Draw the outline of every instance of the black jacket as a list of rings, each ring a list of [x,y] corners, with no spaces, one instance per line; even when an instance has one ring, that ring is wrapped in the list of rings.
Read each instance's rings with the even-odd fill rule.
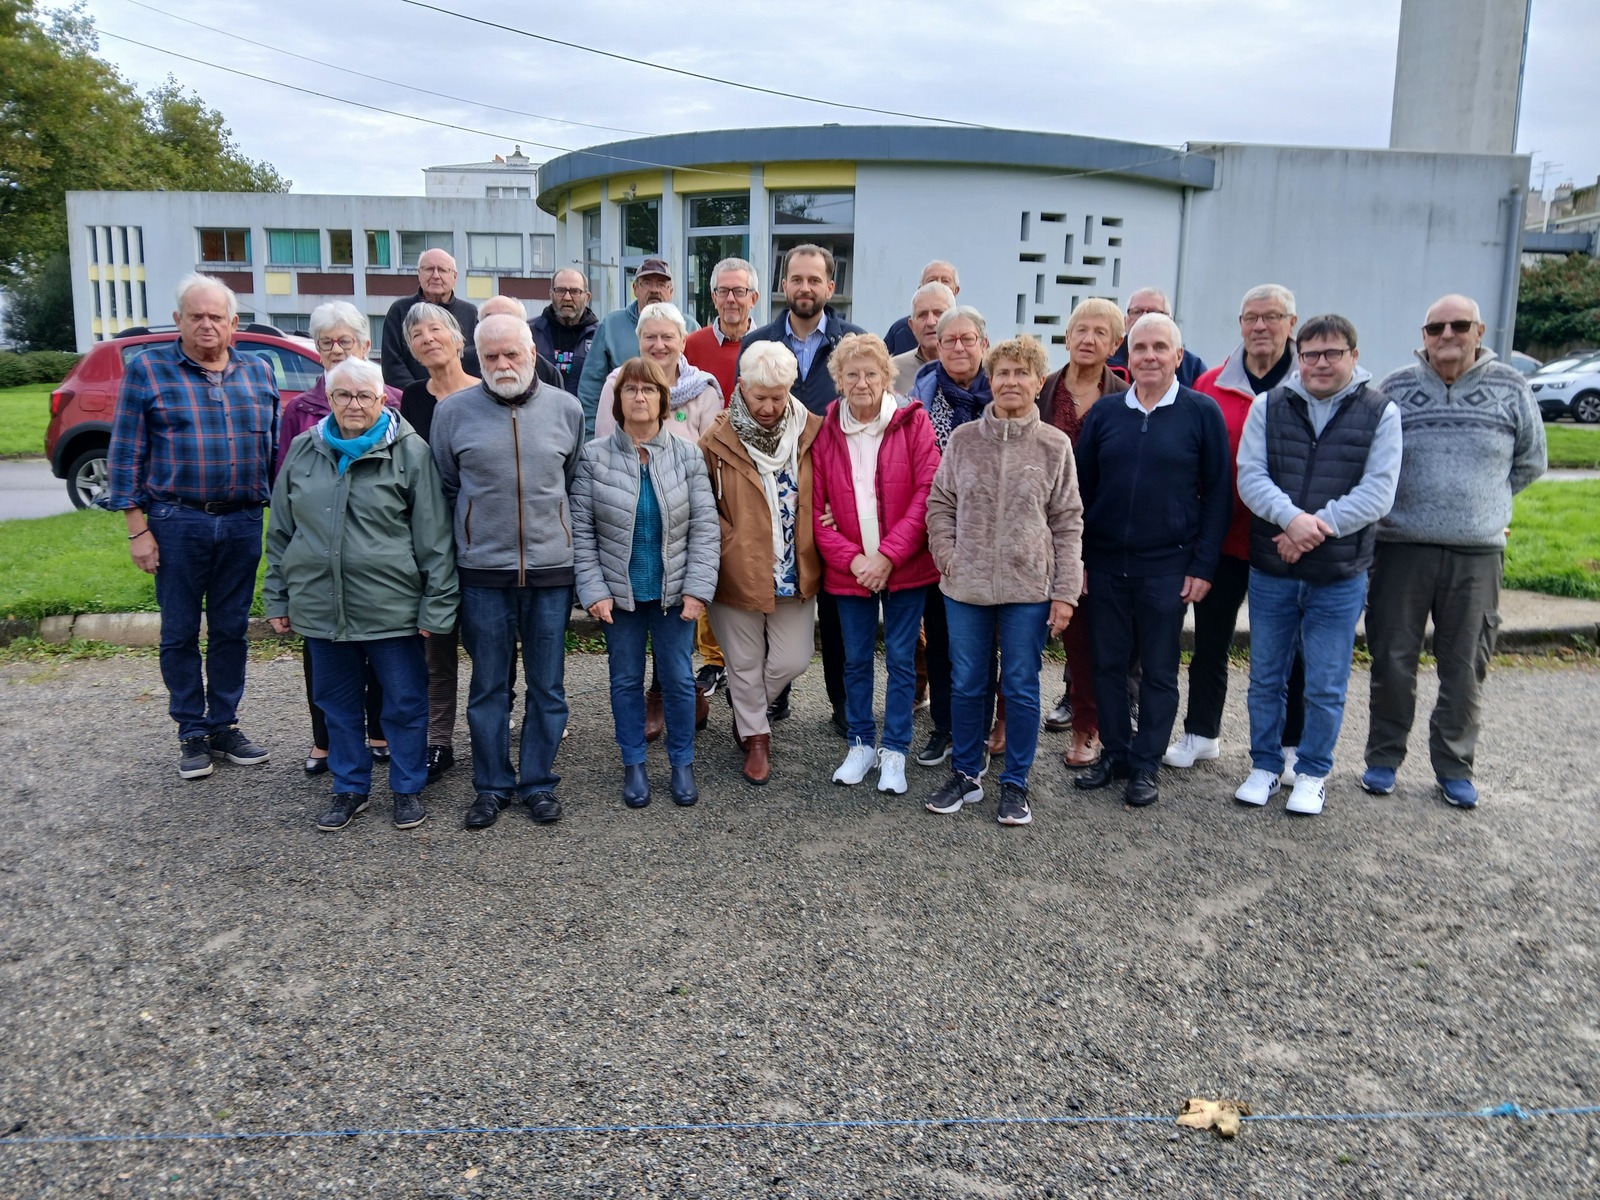
[[[584,364],[594,339],[599,320],[592,310],[586,307],[575,326],[565,326],[555,319],[548,305],[542,314],[530,322],[536,348],[541,358],[553,365],[560,377],[559,386],[576,396]]]
[[[419,379],[426,380],[429,373],[411,355],[403,327],[405,317],[413,306],[425,301],[420,287],[413,295],[396,300],[389,309],[383,325],[381,352],[381,365],[385,383],[402,390]],[[451,312],[460,325],[467,349],[471,350],[478,313],[476,306],[456,293],[447,304],[440,306]]]

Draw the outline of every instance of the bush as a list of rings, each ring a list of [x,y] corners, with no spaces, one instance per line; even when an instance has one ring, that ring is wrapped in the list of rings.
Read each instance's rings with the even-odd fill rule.
[[[0,351],[0,387],[11,387],[29,384],[58,384],[82,358],[81,354],[59,351],[35,351],[22,354]]]

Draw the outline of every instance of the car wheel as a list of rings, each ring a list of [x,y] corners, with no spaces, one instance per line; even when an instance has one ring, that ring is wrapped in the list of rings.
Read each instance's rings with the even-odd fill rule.
[[[74,459],[66,474],[66,483],[73,505],[79,509],[90,507],[107,492],[107,449],[95,448],[82,453]]]
[[[1587,392],[1575,398],[1572,403],[1571,410],[1576,420],[1582,423],[1591,424],[1600,423],[1600,392]]]

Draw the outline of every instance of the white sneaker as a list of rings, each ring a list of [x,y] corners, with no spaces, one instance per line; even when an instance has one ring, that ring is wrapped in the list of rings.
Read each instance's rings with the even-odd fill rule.
[[[1297,762],[1297,746],[1283,746],[1282,751],[1285,764],[1280,776],[1281,783],[1285,786],[1293,786],[1297,780],[1296,766]]]
[[[853,786],[861,783],[878,759],[875,749],[856,739],[845,760],[832,776],[833,782],[848,786]]]
[[[1218,759],[1220,752],[1219,740],[1186,732],[1169,746],[1162,760],[1163,765],[1178,768],[1189,768],[1199,761]]]
[[[878,791],[905,795],[907,789],[905,770],[905,753],[879,749],[877,756],[879,772]]]
[[[1265,805],[1273,795],[1279,792],[1281,785],[1278,775],[1267,770],[1255,768],[1235,792],[1235,799],[1244,804],[1255,806]]]
[[[1286,804],[1286,812],[1306,815],[1317,815],[1323,810],[1325,797],[1325,778],[1302,774],[1298,776],[1289,799]]]

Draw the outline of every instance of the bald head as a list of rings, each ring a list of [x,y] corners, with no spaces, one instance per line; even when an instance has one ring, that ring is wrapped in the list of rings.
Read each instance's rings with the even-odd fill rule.
[[[484,301],[479,307],[480,320],[497,315],[511,316],[525,321],[527,317],[523,302],[513,297],[502,295],[497,295]]]
[[[935,260],[925,265],[920,278],[920,285],[936,282],[942,283],[950,289],[953,295],[959,293],[960,289],[958,272],[952,263],[941,260]]]
[[[1484,328],[1478,303],[1465,295],[1451,294],[1440,298],[1429,307],[1422,330],[1424,353],[1429,364],[1446,385],[1452,384],[1474,364],[1479,356]]]

